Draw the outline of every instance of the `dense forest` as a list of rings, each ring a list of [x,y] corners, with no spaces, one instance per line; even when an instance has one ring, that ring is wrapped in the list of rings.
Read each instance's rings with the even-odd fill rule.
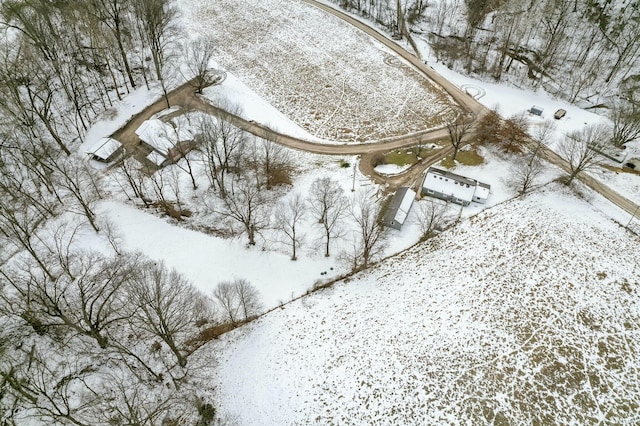
[[[74,154],[92,123],[115,112],[111,107],[134,89],[152,84],[166,91],[165,83],[175,63],[176,42],[175,10],[167,0],[77,0],[73,1],[9,0],[0,4],[0,118],[0,425],[36,424],[208,424],[215,416],[205,386],[192,384],[194,370],[214,364],[212,360],[191,355],[201,344],[200,333],[211,326],[213,303],[176,272],[139,254],[122,251],[111,225],[95,215],[96,202],[105,194],[103,176]],[[105,238],[111,249],[96,249],[78,244],[85,226]]]

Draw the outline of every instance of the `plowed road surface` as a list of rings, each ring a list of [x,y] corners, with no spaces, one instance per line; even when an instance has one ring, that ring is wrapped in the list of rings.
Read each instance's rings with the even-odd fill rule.
[[[280,133],[261,125],[231,114],[213,106],[195,95],[192,81],[188,82],[168,94],[171,106],[180,106],[185,110],[198,110],[219,117],[259,137],[269,139],[291,148],[320,154],[341,155],[354,155],[388,151],[449,138],[447,129],[439,129],[384,139],[364,144],[328,144],[308,141]],[[349,23],[378,41],[407,62],[418,71],[442,87],[463,108],[477,117],[487,112],[487,108],[425,64],[418,58],[375,29],[339,10],[313,0],[304,0],[308,3]],[[163,99],[151,105],[131,119],[126,125],[111,136],[132,148],[140,141],[134,131],[146,120],[167,107]],[[378,181],[386,181],[392,185],[410,185],[421,176],[424,169],[452,152],[452,148],[448,147],[440,151],[438,155],[425,160],[402,177],[386,178],[373,175],[373,171],[369,164],[361,164],[360,168],[363,174],[373,177]],[[581,173],[577,179],[630,214],[634,214],[638,207],[635,203],[588,175]],[[554,152],[543,146],[543,158],[566,171],[569,171],[569,164]]]

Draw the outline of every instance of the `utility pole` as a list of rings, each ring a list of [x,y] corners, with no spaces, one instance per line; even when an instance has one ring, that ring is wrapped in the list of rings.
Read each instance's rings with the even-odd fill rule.
[[[352,183],[352,187],[351,191],[354,192],[355,192],[355,188],[356,174],[357,170],[358,158],[356,158],[354,162],[353,177]]]
[[[625,227],[627,229],[635,217],[635,216],[640,208],[640,205],[638,205],[635,210],[632,216],[629,221]]]

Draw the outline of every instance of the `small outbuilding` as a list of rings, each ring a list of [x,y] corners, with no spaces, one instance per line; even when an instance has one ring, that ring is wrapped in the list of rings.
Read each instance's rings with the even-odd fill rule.
[[[623,165],[623,167],[625,167],[636,170],[640,170],[640,158],[633,158],[626,160],[626,161]]]
[[[452,202],[466,206],[472,202],[485,203],[490,193],[490,185],[473,179],[433,167],[429,167],[425,176],[421,193],[424,196],[429,196]]]
[[[541,116],[542,116],[543,110],[543,109],[544,108],[534,105],[530,108],[529,113],[531,113],[532,115]]]
[[[488,198],[490,193],[490,185],[482,182],[476,181],[477,183],[476,189],[474,193],[473,200],[475,202],[479,203],[484,204]]]
[[[399,230],[401,229],[408,215],[416,196],[416,192],[408,187],[401,187],[396,192],[389,206],[386,211],[382,221],[383,225],[389,227]]]
[[[114,160],[123,152],[123,148],[122,144],[118,141],[112,138],[103,138],[100,142],[97,148],[89,153],[92,159],[98,161],[108,163]]]

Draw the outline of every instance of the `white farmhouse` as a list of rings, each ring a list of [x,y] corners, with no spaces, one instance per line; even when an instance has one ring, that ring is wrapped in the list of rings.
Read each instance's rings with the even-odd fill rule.
[[[438,168],[430,167],[425,176],[422,189],[422,196],[430,196],[466,206],[472,202],[485,203],[490,193],[490,185],[478,181],[474,179],[455,174]]]

